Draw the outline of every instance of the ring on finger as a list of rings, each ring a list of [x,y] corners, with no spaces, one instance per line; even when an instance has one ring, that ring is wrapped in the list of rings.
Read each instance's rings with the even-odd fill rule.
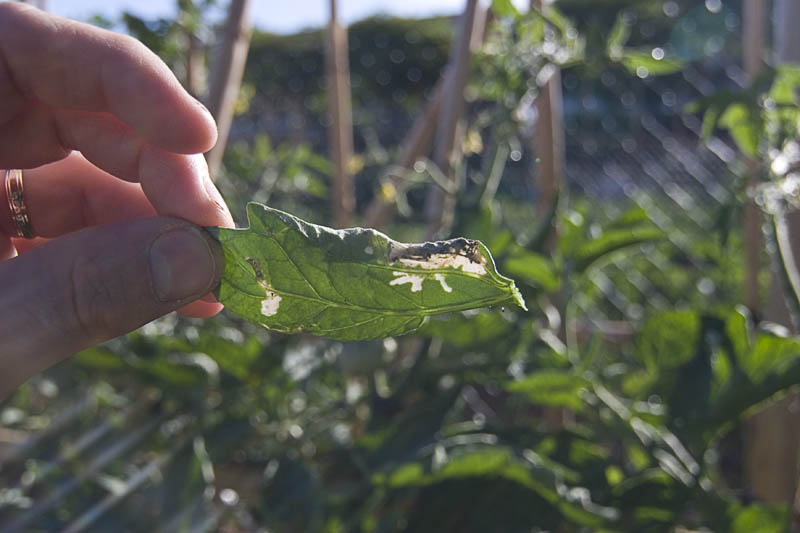
[[[35,236],[28,212],[25,202],[22,170],[18,169],[5,170],[5,178],[4,182],[6,195],[13,225],[16,237],[30,239]]]

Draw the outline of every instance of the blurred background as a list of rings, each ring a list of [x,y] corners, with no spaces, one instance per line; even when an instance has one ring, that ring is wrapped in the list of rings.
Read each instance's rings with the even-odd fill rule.
[[[322,225],[377,227],[398,240],[415,242],[461,235],[486,242],[501,272],[515,279],[531,311],[497,308],[433,317],[414,335],[371,342],[348,343],[261,330],[225,313],[209,321],[167,316],[50,369],[0,403],[0,523],[3,531],[272,531],[277,532],[530,531],[800,531],[800,497],[797,493],[800,404],[793,391],[800,382],[800,280],[792,247],[800,243],[800,224],[793,212],[800,201],[797,89],[800,85],[800,4],[789,0],[499,0],[271,2],[252,0],[181,0],[173,2],[51,1],[43,8],[135,36],[161,56],[191,93],[206,103],[220,124],[220,144],[207,155],[213,176],[241,226],[247,201],[259,201]]]

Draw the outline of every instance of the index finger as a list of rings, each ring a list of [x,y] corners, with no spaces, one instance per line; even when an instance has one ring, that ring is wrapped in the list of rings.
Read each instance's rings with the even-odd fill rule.
[[[14,2],[2,2],[0,8],[0,125],[20,114],[32,100],[54,108],[109,112],[129,125],[142,138],[166,150],[182,153],[197,153],[209,150],[216,141],[216,129],[213,119],[205,108],[186,92],[169,69],[156,55],[135,39],[43,12],[30,6]]]

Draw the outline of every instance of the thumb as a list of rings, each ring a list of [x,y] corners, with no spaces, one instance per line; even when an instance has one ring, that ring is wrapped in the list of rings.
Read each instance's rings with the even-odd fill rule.
[[[220,246],[205,231],[182,220],[164,217],[155,217],[106,226],[94,227],[50,241],[16,258],[0,263],[0,398],[33,374],[84,348],[123,334],[207,294],[218,283],[223,264]]]

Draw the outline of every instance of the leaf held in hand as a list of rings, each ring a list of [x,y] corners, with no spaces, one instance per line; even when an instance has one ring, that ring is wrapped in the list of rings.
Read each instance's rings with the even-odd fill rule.
[[[462,238],[431,243],[407,244],[394,241],[378,231],[360,228],[337,230],[304,222],[290,214],[251,202],[247,208],[250,225],[248,229],[212,228],[222,245],[225,257],[225,269],[217,294],[219,301],[233,312],[254,323],[286,333],[306,332],[341,340],[364,340],[403,334],[417,329],[429,315],[513,302],[524,308],[524,302],[513,281],[498,274],[488,249],[481,242]]]

